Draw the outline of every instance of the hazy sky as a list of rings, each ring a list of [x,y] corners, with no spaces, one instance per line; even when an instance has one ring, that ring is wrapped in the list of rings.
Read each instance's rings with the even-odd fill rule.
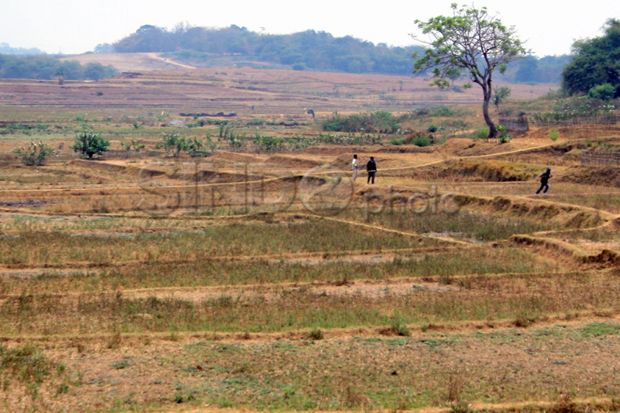
[[[414,20],[449,13],[451,0],[414,1],[386,0],[347,1],[329,0],[215,0],[176,0],[172,1],[152,0],[1,0],[0,5],[0,42],[6,42],[16,47],[36,47],[51,53],[78,53],[92,50],[98,43],[113,42],[133,32],[144,23],[170,28],[182,21],[194,26],[223,27],[234,24],[265,33],[288,33],[310,29],[323,30],[338,36],[350,35],[377,43],[381,42],[393,45],[412,45],[411,33],[415,32]],[[569,53],[573,40],[598,35],[603,24],[610,17],[620,18],[620,0],[562,1],[536,0],[505,1],[495,0],[476,0],[473,4],[486,7],[500,16],[506,24],[515,26],[529,48],[537,55]],[[472,4],[471,0],[463,3]]]

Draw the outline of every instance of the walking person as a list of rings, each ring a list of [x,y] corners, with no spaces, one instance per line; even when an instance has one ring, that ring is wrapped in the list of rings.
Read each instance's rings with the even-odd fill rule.
[[[375,182],[375,177],[377,170],[377,166],[373,156],[371,156],[370,159],[366,165],[367,173],[368,173],[367,184],[371,184],[370,183],[374,184]]]
[[[351,164],[352,170],[352,180],[353,184],[355,183],[358,173],[358,171],[359,167],[357,154],[354,154],[353,157]]]
[[[540,186],[538,190],[537,189],[536,194],[539,194],[541,191],[546,194],[549,188],[548,182],[551,177],[551,169],[547,168],[544,173],[540,175]]]

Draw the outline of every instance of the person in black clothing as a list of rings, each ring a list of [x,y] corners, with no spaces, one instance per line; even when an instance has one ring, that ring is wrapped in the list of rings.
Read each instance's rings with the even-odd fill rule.
[[[371,183],[374,184],[375,180],[375,177],[377,169],[376,163],[374,159],[371,155],[370,159],[366,165],[367,173],[368,171],[368,176],[367,183]]]
[[[547,192],[549,188],[548,181],[551,177],[551,169],[549,168],[548,167],[544,173],[540,175],[540,183],[541,183],[539,188],[536,192],[536,194],[539,194],[542,190],[544,194],[545,193]]]

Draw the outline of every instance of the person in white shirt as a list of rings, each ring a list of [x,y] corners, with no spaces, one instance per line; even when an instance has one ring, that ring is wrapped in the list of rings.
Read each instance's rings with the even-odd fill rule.
[[[358,174],[358,159],[357,154],[354,154],[353,157],[351,164],[352,170],[352,181],[354,184]]]

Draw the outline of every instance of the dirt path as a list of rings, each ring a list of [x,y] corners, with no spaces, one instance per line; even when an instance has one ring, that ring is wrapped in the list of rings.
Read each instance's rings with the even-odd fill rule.
[[[196,67],[178,62],[171,59],[162,57],[159,53],[151,53],[153,52],[145,54],[151,59],[160,61],[167,64],[179,67],[186,69],[196,69]]]
[[[376,225],[368,224],[356,221],[347,220],[333,217],[310,214],[298,214],[303,215],[317,219],[321,219],[369,229],[395,234],[407,237],[422,238],[432,239],[452,244],[464,246],[471,246],[476,245],[469,242],[446,236],[423,234],[412,232],[406,232]]]
[[[531,400],[516,402],[494,403],[479,402],[467,403],[468,407],[473,411],[496,412],[528,412],[532,413],[582,411],[586,412],[607,411],[616,411],[618,403],[617,399],[608,397],[591,397],[589,398],[570,398],[563,402],[559,399],[555,401],[547,400]],[[229,413],[230,409],[219,408],[207,405],[199,407],[191,407],[185,408],[173,407],[164,407],[147,410],[156,413]],[[425,407],[410,410],[406,409],[398,409],[397,411],[403,413],[448,413],[456,411],[453,407]],[[312,410],[316,413],[346,413],[352,410]],[[263,411],[244,408],[241,411],[245,413],[258,413]],[[385,413],[395,411],[391,409],[372,409],[372,411]]]

